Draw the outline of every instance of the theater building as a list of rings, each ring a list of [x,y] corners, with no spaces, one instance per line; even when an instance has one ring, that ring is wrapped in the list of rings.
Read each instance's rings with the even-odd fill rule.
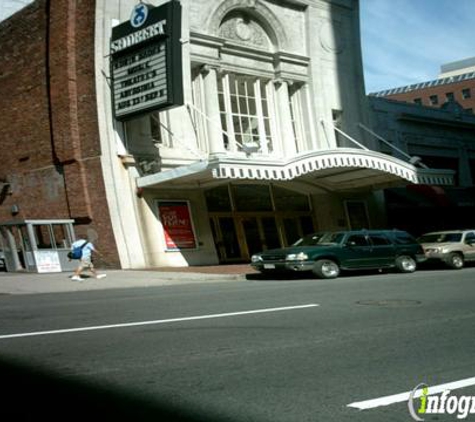
[[[39,126],[37,117],[29,116],[38,130],[25,136],[37,149],[39,137],[47,153],[36,157],[9,151],[11,167],[0,166],[3,185],[12,190],[0,203],[0,214],[3,230],[16,219],[72,219],[75,233],[97,232],[97,247],[107,251],[104,265],[137,268],[247,262],[256,251],[290,244],[302,235],[315,230],[386,227],[383,188],[413,184],[445,186],[453,183],[453,171],[421,168],[413,157],[377,151],[380,142],[361,127],[371,125],[364,87],[360,44],[358,0],[212,0],[152,1],[165,14],[138,8],[135,1],[97,0],[93,8],[89,2],[66,1],[58,3],[37,1],[6,22],[19,37],[27,31],[21,16],[39,19],[33,29],[44,35],[38,46],[42,68],[35,77],[49,81],[34,94],[47,99],[28,106],[32,112],[37,107],[50,124]],[[50,173],[55,175],[54,194],[33,193],[39,208],[26,202],[27,180]],[[16,98],[28,102],[26,76],[21,81],[21,93]],[[20,53],[10,44],[8,56],[20,60]],[[21,213],[11,216],[12,205],[17,205]],[[2,44],[8,32],[2,23]],[[2,128],[2,137],[11,129]]]

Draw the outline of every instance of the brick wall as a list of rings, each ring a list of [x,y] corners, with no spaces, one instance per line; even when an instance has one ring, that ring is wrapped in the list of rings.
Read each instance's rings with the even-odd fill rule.
[[[0,169],[0,182],[9,181],[11,194],[4,188],[0,195],[0,223],[17,219],[57,219],[72,218],[76,220],[75,230],[78,236],[83,236],[91,229],[98,233],[97,247],[103,252],[104,258],[98,265],[110,267],[119,267],[119,260],[109,216],[101,167],[101,155],[99,139],[94,74],[94,44],[95,0],[64,0],[60,1],[38,0],[0,24],[0,74],[5,75],[0,80],[0,146],[1,150]],[[18,215],[12,216],[10,207],[17,204],[20,210]]]
[[[452,83],[441,85],[395,94],[385,96],[386,98],[405,102],[414,102],[415,99],[420,99],[423,105],[428,106],[441,107],[446,101],[446,93],[453,93],[455,101],[459,103],[464,110],[471,110],[474,115],[475,113],[475,77],[461,82]],[[430,96],[438,96],[438,104],[434,105],[431,101]],[[469,90],[470,94],[470,98],[464,98],[462,92],[465,89]]]

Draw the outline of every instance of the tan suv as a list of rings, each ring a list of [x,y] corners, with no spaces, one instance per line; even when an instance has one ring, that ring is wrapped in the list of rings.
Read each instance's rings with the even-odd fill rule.
[[[448,266],[455,269],[461,269],[466,261],[475,261],[475,229],[473,230],[457,230],[445,231],[426,233],[417,239],[423,248],[428,261],[440,261],[444,263]]]

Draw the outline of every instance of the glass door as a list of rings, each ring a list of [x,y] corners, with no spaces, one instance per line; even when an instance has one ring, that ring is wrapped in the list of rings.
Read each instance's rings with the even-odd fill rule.
[[[214,239],[220,262],[232,262],[241,261],[244,259],[241,252],[241,248],[236,229],[235,221],[233,217],[211,217],[210,222]]]
[[[219,259],[221,263],[243,262],[249,262],[253,254],[266,250],[279,248],[293,243],[304,235],[314,231],[313,218],[309,215],[277,217],[270,213],[262,212],[252,216],[247,213],[230,213],[226,215],[220,214],[210,215],[211,228]]]
[[[242,234],[240,238],[242,250],[246,252],[244,256],[245,260],[250,260],[251,256],[256,253],[260,252],[264,250],[279,248],[283,246],[279,227],[276,218],[272,216],[265,215],[261,216],[251,217],[244,216],[238,217],[239,226],[239,230]]]
[[[245,244],[243,249],[246,251],[245,259],[250,259],[253,254],[260,252],[263,248],[263,243],[260,232],[257,217],[249,217],[247,218],[241,218],[240,221],[243,232]]]
[[[280,248],[281,246],[280,234],[277,226],[276,217],[263,217],[260,219],[263,233],[263,237],[265,241],[264,245],[264,249],[268,250],[269,249],[273,249]]]

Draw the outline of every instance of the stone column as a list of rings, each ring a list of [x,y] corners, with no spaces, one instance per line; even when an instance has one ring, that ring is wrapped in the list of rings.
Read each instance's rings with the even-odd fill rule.
[[[12,231],[13,228],[7,228],[6,231],[6,235],[12,261],[14,268],[13,272],[14,271],[18,271],[22,269],[23,269],[18,254],[18,247],[13,234]],[[25,255],[25,265],[27,261],[26,262],[27,257]]]
[[[292,126],[289,94],[288,89],[288,82],[281,80],[277,80],[274,82],[276,89],[276,100],[279,114],[278,121],[280,128],[282,151],[285,158],[290,158],[296,155],[295,133]]]
[[[208,149],[211,154],[223,154],[226,152],[223,140],[223,133],[221,128],[220,113],[218,100],[217,69],[206,65],[203,69],[205,95],[205,110],[202,111],[206,114],[207,135]]]

